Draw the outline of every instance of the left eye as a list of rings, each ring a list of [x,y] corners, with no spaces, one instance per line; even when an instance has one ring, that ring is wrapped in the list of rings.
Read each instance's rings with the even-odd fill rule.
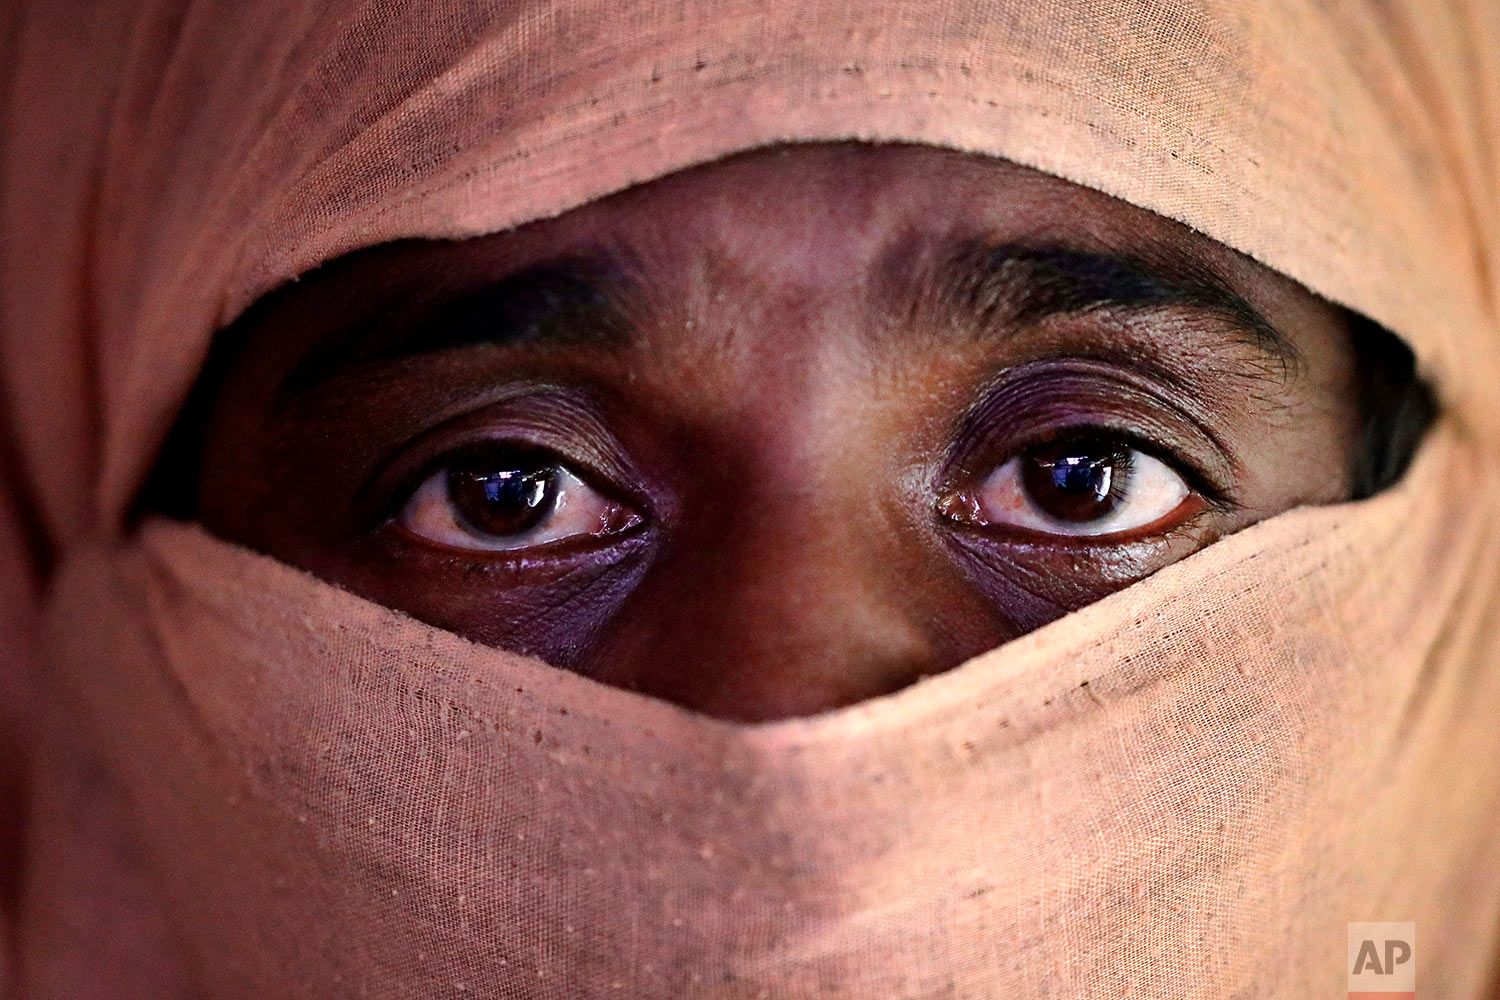
[[[637,511],[600,493],[559,460],[552,456],[505,452],[452,461],[429,476],[409,497],[395,521],[410,534],[451,548],[493,551],[518,550],[574,538],[609,536],[633,528],[643,520]]]
[[[1120,534],[1162,522],[1189,504],[1195,493],[1182,477],[1160,459],[1122,443],[1103,440],[1084,440],[1037,446],[1009,458],[975,487],[947,495],[938,508],[953,519],[988,526],[1004,526],[1052,535],[1091,537]]]

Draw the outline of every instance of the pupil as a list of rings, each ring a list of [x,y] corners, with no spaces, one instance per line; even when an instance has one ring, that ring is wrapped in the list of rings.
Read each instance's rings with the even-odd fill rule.
[[[448,474],[448,490],[455,509],[464,524],[478,533],[499,536],[516,535],[534,528],[548,515],[556,503],[556,467],[497,467],[494,462],[452,468]]]
[[[1110,513],[1119,501],[1121,479],[1126,467],[1127,455],[1119,448],[1109,444],[1076,443],[1055,445],[1033,450],[1023,463],[1023,485],[1032,503],[1050,516],[1065,522],[1080,523],[1101,519]]]

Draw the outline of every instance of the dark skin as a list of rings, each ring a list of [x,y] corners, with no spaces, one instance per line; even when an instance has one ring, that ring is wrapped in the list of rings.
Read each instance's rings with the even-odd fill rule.
[[[225,335],[201,399],[206,423],[176,471],[192,512],[211,530],[444,629],[721,717],[755,720],[807,714],[896,690],[1089,604],[1256,521],[1297,506],[1351,497],[1369,416],[1347,315],[1279,274],[1155,214],[1006,162],[923,148],[826,145],[762,151],[673,176],[510,233],[461,242],[409,242],[371,249],[329,265],[261,302]]]

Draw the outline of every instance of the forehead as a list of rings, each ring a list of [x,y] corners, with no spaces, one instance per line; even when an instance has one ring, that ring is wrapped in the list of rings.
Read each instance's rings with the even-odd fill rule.
[[[562,257],[604,256],[629,265],[644,286],[668,300],[740,289],[762,297],[778,292],[799,300],[828,291],[844,297],[866,282],[916,267],[922,251],[969,242],[1067,245],[1082,250],[1189,262],[1212,271],[1271,318],[1303,310],[1312,296],[1295,283],[1179,223],[1096,191],[1004,160],[923,146],[839,143],[784,146],[754,151],[656,179],[597,202],[503,233],[460,241],[408,241],[358,252],[315,271],[298,285],[353,297],[371,288],[427,297]]]
[[[760,150],[665,177],[513,233],[512,250],[543,255],[582,245],[625,242],[648,263],[670,267],[709,253],[785,286],[811,285],[872,265],[904,245],[978,239],[993,242],[1061,242],[1087,249],[1153,246],[1189,251],[1224,269],[1244,267],[1243,257],[1177,223],[1104,194],[1004,160],[912,145],[814,144]]]
[[[733,339],[737,354],[759,345],[802,350],[815,324],[830,335],[869,325],[871,309],[911,300],[914,287],[942,272],[943,256],[957,246],[1054,246],[1101,254],[1129,255],[1169,273],[1207,273],[1282,331],[1326,323],[1328,306],[1294,283],[1181,225],[1093,190],[1001,160],[920,146],[821,144],[765,149],[664,177],[561,215],[504,233],[462,241],[411,241],[381,246],[340,259],[286,287],[258,308],[261,347],[283,358],[271,367],[294,367],[308,350],[338,359],[375,328],[404,323],[422,341],[432,306],[525,277],[530,269],[578,259],[604,263],[633,294],[624,296],[628,322],[661,343],[680,342],[692,353],[727,348],[726,330],[756,331]]]

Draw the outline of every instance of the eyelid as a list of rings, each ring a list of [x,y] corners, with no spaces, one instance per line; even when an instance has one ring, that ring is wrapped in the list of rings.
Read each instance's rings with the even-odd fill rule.
[[[1116,440],[1164,462],[1212,505],[1227,511],[1239,508],[1230,493],[1236,480],[1236,465],[1229,450],[1202,415],[1191,412],[1185,401],[1175,400],[1147,374],[1111,363],[1071,355],[1027,361],[998,373],[963,417],[937,480],[941,492],[947,492],[1027,449],[1076,437],[1100,437]]]
[[[641,478],[625,460],[624,451],[591,404],[557,388],[533,386],[463,412],[410,438],[399,450],[381,463],[360,487],[353,505],[356,530],[365,533],[377,530],[399,511],[401,503],[437,469],[465,454],[510,449],[551,456],[577,473],[589,486],[635,508],[649,520],[653,501]]]

